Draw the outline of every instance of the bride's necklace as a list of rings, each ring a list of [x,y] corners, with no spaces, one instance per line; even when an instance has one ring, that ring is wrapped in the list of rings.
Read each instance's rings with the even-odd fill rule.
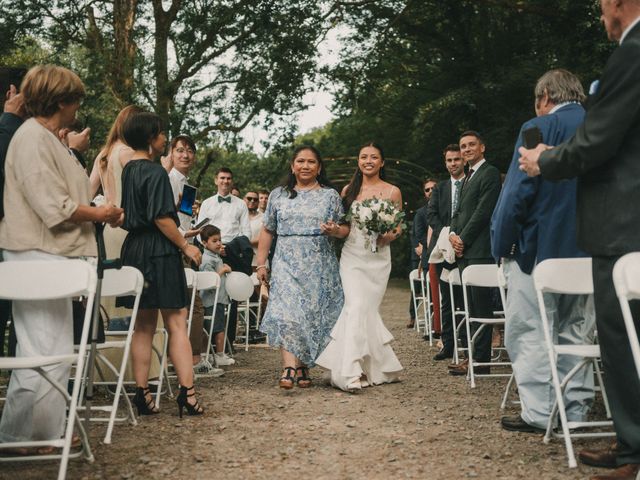
[[[308,187],[304,188],[302,188],[296,185],[295,189],[299,192],[307,192],[313,189],[318,185],[318,181],[315,181],[313,184]]]

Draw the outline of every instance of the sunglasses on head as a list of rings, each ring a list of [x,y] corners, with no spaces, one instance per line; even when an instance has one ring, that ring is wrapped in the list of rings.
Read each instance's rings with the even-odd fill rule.
[[[433,189],[433,187],[427,187],[429,188],[424,188],[424,192],[427,193],[432,191]]]

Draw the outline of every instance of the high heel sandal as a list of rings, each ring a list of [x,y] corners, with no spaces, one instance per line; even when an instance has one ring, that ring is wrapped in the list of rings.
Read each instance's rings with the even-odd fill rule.
[[[188,387],[180,386],[180,391],[176,399],[177,404],[179,409],[179,417],[182,418],[183,409],[186,408],[188,416],[192,416],[201,415],[204,413],[204,409],[200,406],[198,401],[196,400],[195,404],[190,404],[187,399],[190,397],[195,397],[195,391],[189,395],[187,392],[194,389],[194,386]]]
[[[296,383],[299,388],[309,388],[312,384],[311,380],[308,375],[308,368],[305,366],[301,366],[296,368]],[[300,374],[297,373],[300,372]]]
[[[293,367],[284,367],[283,374],[279,380],[279,384],[280,388],[287,389],[292,389],[294,384],[296,369]]]
[[[137,387],[136,390],[135,395],[133,398],[133,402],[137,409],[139,416],[144,415],[151,415],[158,414],[159,410],[156,406],[154,400],[151,398],[147,399],[147,395],[151,395],[150,389],[147,387]]]

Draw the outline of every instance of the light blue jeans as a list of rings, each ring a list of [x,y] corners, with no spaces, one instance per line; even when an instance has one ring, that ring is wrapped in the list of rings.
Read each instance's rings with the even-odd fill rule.
[[[521,271],[516,261],[504,260],[503,267],[508,289],[506,306],[505,345],[512,363],[521,403],[521,416],[526,423],[541,428],[546,428],[555,398],[547,348],[545,344],[542,320],[538,304],[532,275],[527,275]],[[585,344],[593,342],[595,326],[595,314],[592,295],[571,295],[545,294],[545,305],[548,318],[552,326],[551,337],[554,344]],[[564,400],[569,421],[584,421],[593,402],[594,396],[594,382],[592,369],[590,364],[575,375],[565,390]],[[579,357],[560,355],[557,359],[557,366],[561,383],[568,372],[580,361]]]

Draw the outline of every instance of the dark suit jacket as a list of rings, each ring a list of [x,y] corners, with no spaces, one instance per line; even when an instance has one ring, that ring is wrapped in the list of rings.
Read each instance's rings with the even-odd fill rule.
[[[449,178],[438,183],[432,192],[431,198],[427,207],[426,215],[428,224],[433,230],[431,240],[428,246],[428,254],[429,256],[436,244],[442,228],[450,225],[451,219],[451,182]]]
[[[21,118],[14,114],[5,112],[0,115],[0,219],[4,217],[3,203],[4,181],[4,166],[8,148],[10,141],[14,134],[24,121]]]
[[[577,228],[578,245],[588,253],[598,256],[613,256],[640,250],[640,154],[640,23],[629,32],[622,45],[613,52],[606,65],[601,78],[598,91],[590,99],[584,123],[577,130],[575,136],[561,146],[545,152],[540,157],[539,163],[543,178],[554,179],[578,177]]]
[[[535,264],[549,258],[561,258],[585,256],[577,247],[576,234],[576,193],[577,183],[575,179],[553,182],[537,177],[529,177],[519,169],[519,156],[518,150],[522,144],[522,131],[535,125],[540,129],[544,143],[548,145],[557,145],[571,137],[584,119],[584,109],[578,104],[569,104],[548,115],[535,118],[523,124],[515,146],[513,157],[496,207],[493,213],[491,224],[491,237],[492,255],[497,260],[502,257],[515,259],[523,272],[530,274]]]
[[[463,185],[457,212],[452,215],[451,230],[461,237],[464,244],[463,256],[465,260],[476,259],[491,259],[490,230],[490,220],[500,193],[501,185],[500,173],[497,168],[485,161],[485,162],[471,177],[467,176]]]
[[[427,231],[429,226],[427,220],[427,205],[424,205],[416,211],[413,224],[412,247],[412,258],[417,256],[414,250],[420,242],[423,246],[423,252],[420,261],[423,265],[423,268],[426,264],[425,257],[428,261],[427,250]]]

